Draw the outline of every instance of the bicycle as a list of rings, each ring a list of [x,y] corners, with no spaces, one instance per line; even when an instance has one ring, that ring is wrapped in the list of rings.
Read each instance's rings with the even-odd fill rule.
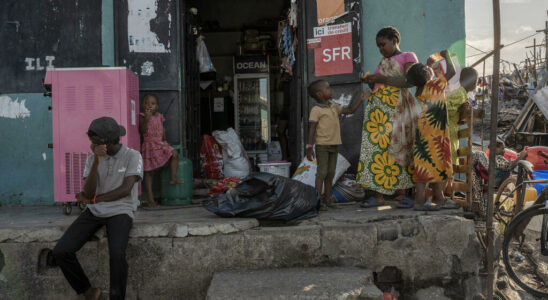
[[[516,215],[523,210],[525,193],[527,187],[531,184],[531,180],[533,180],[533,164],[525,160],[520,160],[517,166],[518,170],[516,175],[511,175],[505,180],[501,184],[498,188],[494,207],[494,216],[496,220],[506,228],[510,220]]]
[[[526,291],[535,296],[548,297],[548,254],[548,186],[543,189],[541,194],[532,206],[518,213],[510,222],[504,235],[502,248],[503,254],[503,261],[507,272],[511,279]],[[548,180],[536,180],[535,183],[548,183]]]
[[[518,213],[516,213],[507,226],[504,236],[502,248],[505,268],[510,278],[526,291],[535,296],[544,297],[548,297],[548,185],[542,191],[532,206]],[[520,185],[539,183],[548,184],[548,178],[542,180],[524,180]],[[516,209],[523,208],[523,198],[521,198],[521,203],[516,203]],[[543,156],[548,159],[548,154]]]

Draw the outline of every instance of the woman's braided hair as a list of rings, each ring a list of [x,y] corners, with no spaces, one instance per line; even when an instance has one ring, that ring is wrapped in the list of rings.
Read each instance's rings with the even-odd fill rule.
[[[401,37],[399,32],[395,27],[391,26],[387,26],[378,31],[378,32],[376,36],[377,40],[379,38],[385,38],[390,40],[395,39],[396,39],[396,44],[399,44],[401,40]]]

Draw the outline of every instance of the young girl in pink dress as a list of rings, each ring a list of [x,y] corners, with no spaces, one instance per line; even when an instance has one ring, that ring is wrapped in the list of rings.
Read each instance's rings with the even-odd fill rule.
[[[141,150],[144,164],[143,168],[145,172],[144,181],[147,197],[147,202],[150,207],[156,206],[152,190],[153,177],[156,171],[170,162],[171,174],[170,184],[182,184],[184,181],[176,177],[178,166],[178,152],[167,143],[163,123],[165,119],[161,113],[157,112],[159,106],[157,97],[152,94],[147,94],[143,99],[143,105],[144,113],[140,114],[139,125],[139,129],[144,139]]]

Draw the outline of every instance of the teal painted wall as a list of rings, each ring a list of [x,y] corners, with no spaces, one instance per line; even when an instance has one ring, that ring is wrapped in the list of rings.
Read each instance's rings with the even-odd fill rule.
[[[400,48],[403,51],[415,52],[420,62],[425,62],[430,54],[446,49],[458,54],[461,64],[463,64],[465,55],[465,19],[464,0],[384,0],[380,1],[364,0],[362,7],[362,42],[364,70],[372,73],[381,59],[381,55],[378,50],[375,39],[377,33],[382,27],[390,25],[395,27],[399,30],[402,37]]]
[[[53,203],[53,172],[52,149],[47,147],[48,143],[52,143],[51,114],[47,107],[51,105],[51,99],[40,94],[2,94],[0,98],[0,139],[2,143],[0,150],[0,205],[36,205]]]
[[[105,66],[114,66],[115,62],[114,57],[114,11],[113,0],[102,0],[102,50],[102,64]]]
[[[51,105],[51,98],[45,97],[41,94],[0,94],[0,105],[6,105],[5,107],[0,106],[0,140],[4,142],[0,150],[0,206],[33,205],[53,205],[53,154],[52,149],[47,148],[48,143],[52,143],[51,111],[47,108]],[[114,11],[113,0],[102,0],[102,22],[101,26],[102,40],[102,64],[106,66],[114,66]],[[6,111],[8,104],[13,109],[18,110],[20,116],[16,118],[8,117]]]

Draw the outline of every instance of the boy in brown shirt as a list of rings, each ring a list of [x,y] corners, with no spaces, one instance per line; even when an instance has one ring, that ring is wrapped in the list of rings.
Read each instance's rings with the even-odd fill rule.
[[[331,200],[332,181],[335,174],[338,152],[338,147],[341,143],[339,116],[341,114],[353,114],[363,101],[370,96],[370,90],[364,90],[361,94],[360,98],[356,101],[348,108],[343,108],[339,105],[329,102],[332,97],[332,93],[328,82],[324,80],[317,80],[309,85],[308,90],[309,94],[319,103],[311,109],[309,120],[309,134],[308,143],[306,146],[307,157],[311,162],[316,156],[317,160],[317,170],[315,183],[315,187],[319,194],[322,195],[322,188],[325,184],[325,192],[322,197],[321,206],[321,210],[326,210]],[[315,155],[313,147],[315,141],[316,147],[316,153]]]

